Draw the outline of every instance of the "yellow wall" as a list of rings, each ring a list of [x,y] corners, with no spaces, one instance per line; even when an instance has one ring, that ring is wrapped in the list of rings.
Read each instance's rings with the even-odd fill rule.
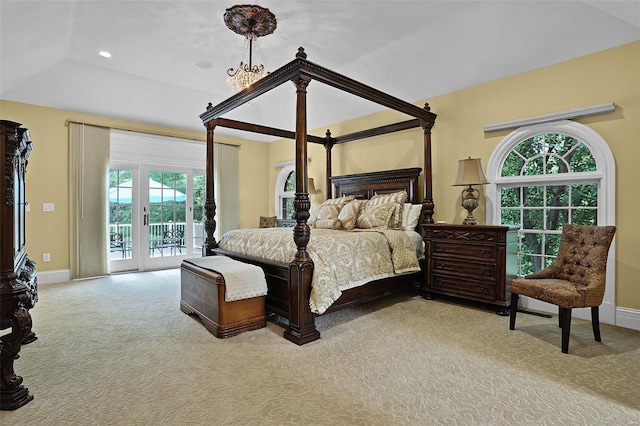
[[[485,168],[492,152],[509,131],[483,133],[483,125],[578,108],[611,101],[616,103],[616,112],[576,120],[595,130],[608,142],[616,161],[617,196],[616,213],[617,234],[616,281],[616,305],[640,310],[640,226],[636,217],[640,207],[640,199],[633,194],[640,178],[640,41],[625,45],[526,73],[428,99],[432,109],[438,116],[433,132],[433,190],[436,207],[435,219],[459,224],[465,215],[459,204],[460,188],[451,186],[457,170],[457,160],[469,156],[482,158]],[[33,207],[28,217],[28,252],[36,262],[44,251],[53,256],[49,264],[38,263],[39,271],[69,269],[67,165],[67,120],[83,121],[106,126],[130,128],[204,140],[204,133],[182,131],[0,100],[1,118],[20,122],[30,129],[35,147],[31,157],[27,174],[28,200]],[[279,171],[272,164],[294,160],[293,141],[266,143],[232,139],[240,145],[240,227],[255,227],[258,216],[274,214],[274,185]],[[389,169],[422,166],[422,131],[417,129],[336,146],[333,155],[333,174],[337,175]],[[383,112],[329,126],[335,136],[408,118],[393,112]],[[322,201],[326,195],[323,147],[309,144],[309,176],[314,178],[319,194],[311,197],[312,201]],[[42,213],[42,202],[55,202],[55,213]],[[485,208],[482,204],[474,213],[484,223]],[[323,137],[326,128],[310,132]]]
[[[21,123],[30,131],[34,146],[28,163],[26,185],[27,200],[32,208],[27,214],[27,253],[37,264],[39,271],[69,270],[70,266],[69,226],[68,159],[68,120],[115,128],[120,128],[206,141],[206,131],[196,132],[143,124],[21,103],[0,100],[0,118]],[[257,226],[257,216],[268,213],[269,185],[265,180],[268,168],[264,161],[268,154],[269,147],[266,143],[215,135],[217,141],[240,144],[240,192],[239,196],[240,227]],[[46,202],[54,203],[56,211],[49,213],[42,212],[42,204]],[[43,253],[51,253],[51,260],[48,264],[41,261]]]
[[[460,206],[461,187],[452,187],[457,171],[457,160],[470,156],[481,158],[485,168],[494,149],[509,134],[510,130],[486,133],[482,130],[485,125],[594,105],[612,101],[616,103],[616,112],[576,120],[597,132],[607,141],[615,157],[617,194],[616,209],[616,305],[622,307],[640,310],[640,226],[637,215],[640,210],[640,198],[634,195],[640,176],[640,41],[544,68],[435,97],[418,103],[421,107],[427,101],[438,116],[433,132],[433,192],[435,204],[435,220],[443,220],[449,223],[461,223],[467,213]],[[337,146],[334,158],[334,175],[419,166],[423,167],[422,131],[418,129]],[[331,126],[332,134],[338,135],[378,125],[399,121],[395,113],[383,112]],[[485,206],[481,205],[473,214],[483,223],[486,216]]]

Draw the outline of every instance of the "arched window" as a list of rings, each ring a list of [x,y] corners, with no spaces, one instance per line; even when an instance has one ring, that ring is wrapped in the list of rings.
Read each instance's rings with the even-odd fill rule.
[[[289,164],[284,166],[280,172],[276,181],[275,194],[275,203],[276,211],[275,213],[278,219],[291,219],[294,212],[294,208],[293,204],[295,196],[295,185],[296,177],[294,164]]]
[[[612,154],[606,142],[595,132],[586,126],[570,121],[558,121],[519,128],[506,137],[493,152],[487,167],[487,176],[490,183],[487,187],[487,222],[491,224],[516,225],[521,226],[518,253],[518,275],[526,275],[548,266],[556,258],[563,224],[570,223],[585,225],[615,225],[615,165]],[[615,249],[612,245],[607,276],[608,283],[604,303],[609,303],[614,310]]]

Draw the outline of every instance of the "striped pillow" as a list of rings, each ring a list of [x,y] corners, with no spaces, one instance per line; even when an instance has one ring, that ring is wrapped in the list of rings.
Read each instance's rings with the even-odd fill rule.
[[[397,191],[399,192],[380,194],[375,195],[366,203],[373,206],[389,203],[394,203],[395,207],[388,224],[389,229],[402,229],[402,221],[404,204],[408,196],[407,191]]]

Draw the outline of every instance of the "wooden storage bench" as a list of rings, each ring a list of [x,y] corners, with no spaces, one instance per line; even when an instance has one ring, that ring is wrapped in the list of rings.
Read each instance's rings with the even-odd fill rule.
[[[213,270],[201,267],[186,259],[181,263],[181,295],[180,308],[182,312],[199,317],[205,328],[218,338],[225,338],[237,335],[242,332],[266,327],[265,302],[265,296],[253,297],[229,302],[225,301],[225,281],[223,275]]]

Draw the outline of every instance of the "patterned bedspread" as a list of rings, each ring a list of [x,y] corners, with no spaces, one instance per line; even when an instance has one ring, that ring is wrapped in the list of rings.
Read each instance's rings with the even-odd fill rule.
[[[310,302],[311,312],[322,314],[341,295],[342,291],[359,286],[371,281],[420,270],[414,249],[404,231],[390,230],[363,230],[345,231],[311,228],[311,237],[307,249],[314,264]],[[296,251],[292,228],[266,228],[262,229],[246,229],[230,231],[224,234],[219,243],[221,249],[288,264],[293,258]]]

